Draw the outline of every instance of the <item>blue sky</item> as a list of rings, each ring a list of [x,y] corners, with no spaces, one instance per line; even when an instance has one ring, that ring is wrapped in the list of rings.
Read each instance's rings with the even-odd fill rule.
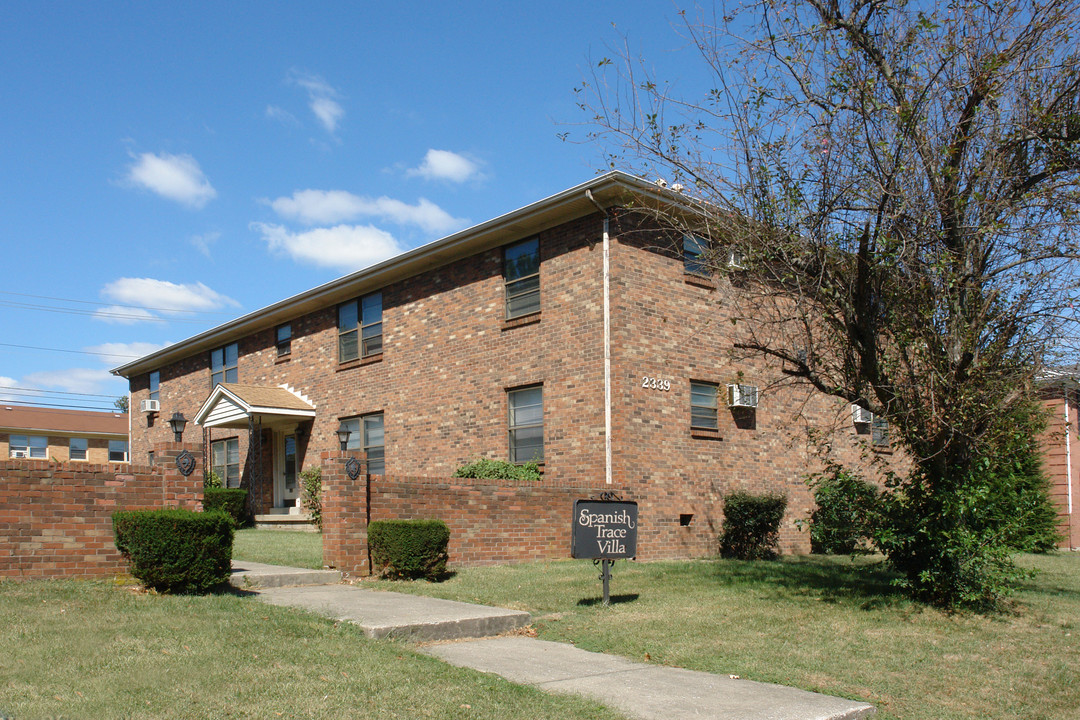
[[[3,255],[0,301],[0,400],[106,408],[128,388],[107,370],[131,359],[379,260],[532,202],[588,179],[603,167],[601,147],[559,140],[560,132],[582,138],[586,116],[576,107],[574,91],[594,63],[624,41],[677,69],[677,10],[665,1],[601,0],[594,2],[497,3],[11,2],[0,5],[0,209]]]

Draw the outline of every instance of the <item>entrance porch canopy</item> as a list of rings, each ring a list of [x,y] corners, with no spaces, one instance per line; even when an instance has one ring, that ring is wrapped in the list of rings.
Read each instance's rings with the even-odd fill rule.
[[[291,424],[315,418],[316,409],[306,398],[284,386],[274,387],[221,383],[214,388],[195,416],[194,423],[209,428],[214,427],[246,429],[253,418],[265,426]]]

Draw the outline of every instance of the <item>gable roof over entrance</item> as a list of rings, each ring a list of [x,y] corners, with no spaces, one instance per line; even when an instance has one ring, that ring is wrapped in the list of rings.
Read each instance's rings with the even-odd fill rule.
[[[315,418],[316,408],[298,393],[293,392],[284,386],[270,387],[223,383],[215,387],[194,418],[194,423],[207,427],[248,428],[249,419],[255,418],[264,425],[301,421]]]

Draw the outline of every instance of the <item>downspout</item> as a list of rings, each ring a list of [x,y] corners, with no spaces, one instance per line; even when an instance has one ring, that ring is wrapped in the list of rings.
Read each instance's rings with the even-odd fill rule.
[[[597,208],[603,216],[602,254],[603,258],[603,344],[604,366],[605,462],[605,483],[610,485],[613,481],[612,472],[612,420],[611,363],[610,308],[610,251],[609,214],[595,199],[590,190],[586,189],[585,195]]]
[[[1077,547],[1072,538],[1073,526],[1073,494],[1071,448],[1070,415],[1069,404],[1069,390],[1065,387],[1064,394],[1064,421],[1065,447],[1066,457],[1065,457],[1067,489],[1067,512],[1069,520],[1069,544],[1070,548]]]

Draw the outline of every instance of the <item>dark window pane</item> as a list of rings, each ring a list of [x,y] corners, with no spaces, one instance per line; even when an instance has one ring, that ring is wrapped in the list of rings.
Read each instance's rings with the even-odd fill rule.
[[[354,329],[353,331],[341,334],[339,337],[339,361],[342,362],[357,359],[358,355],[358,332]]]
[[[504,277],[506,281],[513,281],[539,272],[539,258],[538,239],[535,238],[506,247],[504,254]]]

